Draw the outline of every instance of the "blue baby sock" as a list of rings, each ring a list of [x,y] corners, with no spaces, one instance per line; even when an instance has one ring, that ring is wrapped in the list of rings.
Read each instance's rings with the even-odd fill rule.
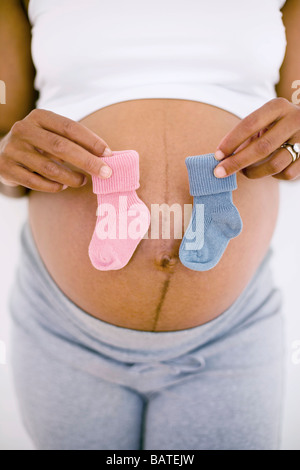
[[[191,219],[182,241],[179,252],[179,256],[183,265],[190,269],[198,271],[206,271],[211,269],[217,265],[223,254],[230,240],[239,235],[242,229],[242,221],[239,213],[232,200],[232,191],[237,189],[236,174],[223,178],[215,178],[213,171],[219,162],[214,158],[214,154],[205,155],[193,156],[186,158],[186,164],[189,176],[190,194],[194,197],[192,215]]]

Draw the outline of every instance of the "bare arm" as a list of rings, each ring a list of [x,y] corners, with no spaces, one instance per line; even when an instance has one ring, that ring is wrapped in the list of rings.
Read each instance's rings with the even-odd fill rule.
[[[34,75],[34,69],[31,58],[31,40],[30,25],[21,4],[21,0],[1,0],[0,5],[0,79],[4,81],[6,90],[6,104],[0,104],[0,144],[4,136],[16,121],[26,116],[30,110],[34,109],[35,93],[33,85]],[[8,186],[0,182],[0,193],[10,197],[21,197],[25,195],[30,191],[26,188],[21,186]]]
[[[300,142],[300,52],[300,4],[299,0],[288,0],[282,9],[284,25],[286,29],[287,47],[283,64],[280,71],[280,80],[276,88],[278,98],[272,100],[245,118],[228,134],[220,142],[217,149],[217,157],[221,162],[215,170],[215,175],[219,177],[225,177],[242,170],[248,178],[260,178],[268,176],[284,180],[300,180],[300,159],[293,162],[288,150],[280,148],[283,143],[288,142],[292,144]],[[298,90],[295,95],[295,85],[298,81]],[[297,101],[293,98],[298,95]]]
[[[93,175],[103,178],[108,178],[111,174],[111,168],[99,157],[106,156],[111,156],[112,152],[105,141],[81,124],[46,110],[34,109],[35,95],[33,83],[35,73],[31,57],[31,28],[22,4],[20,0],[0,0],[0,79],[6,83],[6,104],[0,104],[0,192],[13,197],[23,196],[30,190],[52,193],[59,192],[68,187],[78,188],[86,183],[88,175]]]
[[[287,45],[286,54],[280,73],[280,80],[276,88],[277,95],[292,101],[292,96],[295,92],[293,85],[295,81],[300,80],[300,30],[299,26],[300,14],[300,4],[299,0],[287,0],[287,1],[282,10],[283,16],[283,21],[286,29]]]

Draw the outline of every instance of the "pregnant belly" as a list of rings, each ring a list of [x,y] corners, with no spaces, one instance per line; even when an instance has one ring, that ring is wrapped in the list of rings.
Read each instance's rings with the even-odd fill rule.
[[[218,316],[234,302],[250,280],[269,247],[276,222],[278,209],[278,182],[271,177],[258,180],[249,180],[240,172],[237,176],[238,189],[234,191],[233,198],[243,220],[243,232],[236,238],[231,240],[222,258],[216,267],[206,272],[197,272],[188,269],[181,264],[178,257],[180,240],[172,222],[170,228],[170,237],[147,238],[142,240],[130,261],[123,269],[116,271],[98,271],[92,266],[88,254],[88,247],[95,227],[97,203],[90,180],[85,187],[78,189],[68,189],[57,195],[32,192],[29,198],[29,213],[31,226],[39,252],[51,276],[60,288],[72,301],[89,314],[102,320],[125,328],[154,331],[169,331],[190,328],[207,322]],[[215,107],[192,101],[164,99],[145,99],[118,103],[102,109],[83,119],[82,123],[103,138],[113,150],[136,150],[140,156],[140,186],[137,193],[150,210],[152,204],[181,205],[192,204],[185,162],[187,156],[213,152],[221,139],[239,120],[236,116]]]

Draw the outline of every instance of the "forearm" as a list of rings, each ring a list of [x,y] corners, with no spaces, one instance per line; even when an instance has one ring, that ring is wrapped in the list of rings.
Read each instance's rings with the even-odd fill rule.
[[[29,189],[22,186],[9,186],[4,184],[0,182],[0,194],[12,198],[20,198],[25,196],[29,193]],[[0,143],[2,139],[3,139],[4,135],[0,135]]]

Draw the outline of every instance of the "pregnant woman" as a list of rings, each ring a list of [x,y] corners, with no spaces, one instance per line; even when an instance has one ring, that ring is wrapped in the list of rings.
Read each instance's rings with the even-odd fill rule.
[[[28,196],[29,218],[22,230],[20,261],[10,300],[12,323],[12,361],[15,385],[23,421],[37,449],[278,449],[280,439],[283,381],[283,330],[280,293],[272,282],[270,245],[277,218],[280,180],[296,179],[300,174],[296,142],[300,142],[300,109],[293,101],[293,82],[300,78],[300,5],[297,0],[207,1],[201,0],[140,2],[136,0],[103,2],[94,0],[2,0],[0,7],[0,77],[6,84],[6,104],[1,106],[0,172],[2,193],[11,196]],[[134,157],[136,167],[136,194],[150,212],[153,204],[182,207],[194,202],[185,161],[191,155],[201,164],[207,158],[216,162],[210,176],[216,185],[235,177],[238,188],[231,193],[244,227],[238,236],[233,236],[216,266],[205,270],[189,268],[178,256],[182,239],[175,236],[176,222],[171,223],[170,237],[151,237],[151,232],[140,241],[127,263],[119,269],[97,269],[92,262],[89,249],[96,225],[97,200],[94,183],[106,185],[115,174],[114,161],[120,165]],[[201,181],[201,169],[193,175]]]

